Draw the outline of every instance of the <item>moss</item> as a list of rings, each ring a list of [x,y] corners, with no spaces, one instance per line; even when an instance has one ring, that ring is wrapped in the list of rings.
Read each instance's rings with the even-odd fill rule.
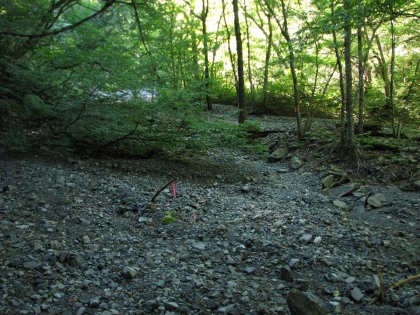
[[[170,210],[172,211],[168,211],[163,218],[162,221],[163,224],[169,224],[173,223],[178,222],[178,218],[176,216],[176,211],[174,210]]]

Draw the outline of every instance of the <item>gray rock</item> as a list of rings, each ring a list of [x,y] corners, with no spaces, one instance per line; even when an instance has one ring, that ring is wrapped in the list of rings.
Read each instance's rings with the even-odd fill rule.
[[[83,263],[83,259],[80,255],[76,254],[70,254],[66,259],[67,263],[72,267],[76,267]]]
[[[205,250],[206,248],[206,244],[202,242],[198,242],[193,244],[192,243],[192,247],[195,249],[200,250]]]
[[[282,161],[288,154],[289,152],[287,147],[281,147],[279,148],[278,148],[271,153],[268,158],[268,162],[273,163],[278,161]]]
[[[248,185],[244,185],[241,190],[242,192],[246,193],[250,192],[250,186]]]
[[[381,193],[370,196],[367,200],[367,203],[373,207],[375,208],[379,208],[384,206],[388,203],[388,199],[387,198],[384,194]]]
[[[323,179],[321,183],[322,183],[322,188],[324,189],[329,188],[334,184],[335,180],[333,175],[329,175],[324,178]]]
[[[138,218],[138,222],[143,223],[149,223],[153,222],[153,219],[148,217],[141,216]]]
[[[134,279],[137,275],[139,271],[137,267],[135,267],[125,266],[122,272],[122,276],[127,279]]]
[[[318,236],[316,238],[315,236],[314,243],[315,244],[320,244],[322,240],[322,237]]]
[[[91,242],[90,237],[89,239],[89,235],[88,237],[87,235],[83,237],[82,240],[84,244],[90,244]]]
[[[312,234],[307,233],[303,235],[302,235],[299,240],[301,241],[308,242],[311,240],[313,236],[312,235]]]
[[[279,268],[280,275],[280,279],[289,282],[293,282],[294,280],[294,276],[293,278],[292,272],[289,266],[283,266]]]
[[[295,269],[299,267],[300,265],[300,260],[296,258],[291,258],[293,259],[290,259],[289,263],[289,267],[293,269]]]
[[[291,159],[290,164],[291,169],[296,170],[300,169],[303,165],[303,161],[298,157],[297,156],[293,156]]]
[[[89,302],[89,307],[94,308],[98,308],[100,304],[100,302],[99,297],[94,297],[90,299]]]
[[[333,205],[337,208],[341,210],[348,210],[349,208],[348,204],[340,200],[334,200],[333,203]]]
[[[217,309],[217,314],[228,314],[232,312],[233,310],[234,312],[235,305],[233,304],[229,304],[229,305],[221,307]]]
[[[246,267],[244,270],[245,273],[247,274],[251,274],[255,272],[256,268],[254,267]]]
[[[288,294],[286,300],[290,311],[292,315],[326,315],[327,313],[320,305],[310,299],[304,294],[300,291],[293,289]]]
[[[354,301],[359,302],[363,299],[364,295],[358,287],[355,287],[351,292],[351,297]]]
[[[35,269],[39,267],[40,265],[40,263],[35,261],[28,261],[23,263],[23,267],[27,269]]]
[[[177,303],[173,302],[168,302],[164,304],[165,308],[168,310],[175,311],[179,309],[179,305]]]

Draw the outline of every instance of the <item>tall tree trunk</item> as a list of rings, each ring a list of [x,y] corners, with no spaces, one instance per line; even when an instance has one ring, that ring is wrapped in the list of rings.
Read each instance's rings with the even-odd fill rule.
[[[210,94],[210,77],[209,62],[208,43],[207,24],[207,20],[209,9],[209,4],[208,0],[202,0],[202,9],[201,20],[202,24],[203,42],[203,51],[205,60],[205,71],[204,75],[205,79],[205,92],[206,98],[207,110],[212,110],[212,100]]]
[[[363,127],[364,105],[364,73],[363,42],[362,31],[361,4],[359,1],[358,6],[358,13],[357,36],[358,58],[358,126],[357,124],[359,134],[363,132]]]
[[[378,35],[375,35],[375,38],[378,49],[379,55],[379,59],[378,57],[380,72],[381,76],[384,82],[385,104],[385,112],[389,112],[391,108],[390,99],[390,80],[389,75],[388,64],[385,58],[385,57],[381,43]]]
[[[239,112],[238,122],[241,124],[245,122],[246,117],[245,106],[245,90],[244,79],[243,60],[242,41],[240,27],[239,17],[238,0],[233,0],[234,21],[236,42],[237,46],[237,53],[238,75],[238,80],[237,93]]]
[[[252,69],[251,59],[252,55],[251,44],[249,26],[248,20],[247,16],[248,16],[247,12],[246,3],[247,0],[243,1],[245,2],[243,7],[245,19],[246,30],[247,50],[247,57],[248,75],[248,79],[250,91],[250,97],[249,106],[254,109],[255,101],[255,89],[253,80]]]
[[[297,125],[297,129],[298,137],[301,138],[304,136],[304,131],[302,127],[301,121],[300,110],[300,100],[299,93],[298,82],[295,65],[295,57],[293,44],[290,35],[288,27],[288,16],[284,0],[280,0],[281,6],[282,16],[283,20],[282,21],[274,14],[274,10],[269,0],[263,0],[268,9],[275,19],[277,24],[279,27],[282,35],[286,41],[288,49],[289,55],[289,67],[291,72],[293,84],[294,110],[296,115]]]
[[[264,70],[263,87],[263,99],[260,111],[263,112],[266,110],[268,95],[268,78],[269,66],[271,55],[272,45],[273,31],[271,19],[271,15],[269,12],[267,15],[267,22],[269,27],[269,31],[267,41],[267,48],[265,56]]]
[[[389,99],[391,110],[391,123],[394,137],[398,136],[397,135],[397,132],[395,124],[395,112],[394,91],[394,84],[395,56],[395,50],[396,42],[394,24],[394,16],[393,9],[392,7],[391,18],[391,51],[390,72],[390,88],[389,86],[390,94],[390,101]]]
[[[376,32],[382,23],[380,21],[372,30],[372,35],[368,39],[366,28],[363,32],[361,18],[359,17],[358,27],[357,31],[358,47],[358,54],[359,70],[358,77],[359,75],[358,95],[359,111],[358,128],[358,132],[361,133],[363,132],[363,124],[364,108],[365,92],[368,88],[370,81],[370,74],[368,61],[369,57],[370,50],[375,37]],[[367,43],[365,50],[363,54],[363,35],[365,32],[365,40]],[[359,14],[362,9],[360,8],[361,4],[359,2]],[[365,75],[369,79],[365,80]],[[362,55],[363,57],[361,62]]]
[[[355,156],[354,133],[353,109],[352,96],[352,75],[351,52],[351,8],[351,4],[350,0],[344,0],[344,46],[345,68],[345,93],[346,115],[346,136],[345,143],[342,144],[342,154],[348,158],[352,160]]]
[[[339,76],[339,82],[341,99],[340,120],[340,142],[344,144],[346,136],[345,129],[345,98],[344,77],[341,56],[337,39],[337,35],[334,27],[331,35],[333,35],[334,49],[335,55],[336,57]],[[332,0],[330,8],[331,8],[331,15],[334,23],[336,18],[335,13],[334,1]]]
[[[191,38],[192,44],[191,49],[192,49],[193,69],[193,76],[196,81],[199,82],[200,78],[200,74],[198,58],[199,55],[197,41],[197,37],[195,31],[195,29],[193,29],[191,33]]]
[[[226,7],[225,0],[222,0],[222,12],[224,21],[225,29],[226,27],[227,42],[228,50],[232,68],[233,73],[235,82],[235,89],[237,89],[238,83],[238,77],[236,69],[236,64],[232,50],[230,43],[231,41],[231,35],[228,23],[227,24],[226,13]]]

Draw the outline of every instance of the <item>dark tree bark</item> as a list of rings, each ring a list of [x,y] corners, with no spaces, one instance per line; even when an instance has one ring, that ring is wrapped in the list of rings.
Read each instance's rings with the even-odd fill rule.
[[[255,102],[255,88],[253,80],[252,69],[251,59],[252,55],[251,45],[250,34],[248,19],[247,8],[245,3],[243,7],[244,15],[245,15],[246,35],[246,41],[247,53],[248,79],[250,90],[250,99],[249,104],[251,108],[254,108]]]
[[[353,109],[352,88],[352,74],[351,51],[351,4],[350,0],[344,0],[344,47],[345,69],[345,94],[346,116],[346,123],[345,127],[346,133],[345,142],[341,144],[341,152],[342,156],[351,159],[355,158],[354,131]]]
[[[298,81],[296,72],[295,57],[294,49],[288,26],[288,16],[284,0],[280,0],[282,16],[282,22],[275,14],[272,5],[268,0],[264,0],[265,3],[269,11],[273,16],[275,18],[276,22],[280,29],[282,35],[286,41],[288,49],[289,55],[289,67],[291,72],[293,84],[294,108],[296,117],[297,125],[298,137],[301,138],[304,136],[304,128],[302,127],[300,109],[300,98],[298,85]]]
[[[359,134],[363,132],[363,125],[364,103],[364,73],[363,50],[363,41],[362,32],[361,9],[361,4],[359,1],[358,6],[358,14],[357,37],[358,59],[358,122],[357,129]]]
[[[339,76],[339,83],[341,99],[340,116],[340,142],[344,144],[346,135],[345,132],[345,125],[344,121],[345,113],[345,95],[344,80],[344,76],[341,55],[339,50],[339,46],[337,38],[337,34],[334,27],[331,35],[333,35],[334,49],[335,55],[336,57]],[[330,8],[331,8],[331,14],[333,22],[336,23],[336,17],[335,12],[334,1],[332,0]]]
[[[245,122],[246,118],[245,105],[245,88],[244,79],[243,58],[242,43],[241,32],[240,28],[239,15],[238,0],[233,0],[234,21],[236,42],[237,50],[237,57],[238,75],[237,98],[238,99],[239,115],[238,122],[241,124]]]
[[[230,44],[231,40],[231,33],[227,22],[226,15],[226,5],[225,0],[222,0],[223,15],[224,23],[226,30],[227,40],[228,50],[232,68],[233,73],[235,82],[235,87],[237,90],[238,82],[238,77],[236,67],[236,63],[233,54],[232,49]]]
[[[203,51],[205,60],[204,65],[205,63],[205,70],[204,74],[205,78],[205,87],[206,91],[205,92],[206,98],[207,110],[212,110],[213,106],[212,105],[212,100],[210,94],[210,75],[209,64],[208,43],[207,24],[207,20],[209,9],[209,4],[208,0],[202,0],[202,7],[201,20],[202,24],[203,42]]]

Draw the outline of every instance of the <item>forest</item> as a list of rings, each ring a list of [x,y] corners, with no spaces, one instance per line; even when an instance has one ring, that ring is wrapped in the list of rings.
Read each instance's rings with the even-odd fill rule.
[[[317,118],[329,118],[337,120],[337,156],[346,159],[354,159],[360,142],[377,143],[366,138],[372,130],[383,129],[390,138],[418,137],[419,107],[419,7],[416,1],[394,0],[345,1],[301,0],[210,1],[206,0],[163,1],[23,0],[2,0],[0,6],[0,131],[1,152],[25,152],[30,151],[72,153],[94,155],[106,154],[125,157],[172,156],[187,155],[215,145],[230,145],[250,148],[249,133],[262,128],[247,116],[276,115],[295,117],[295,136],[301,139],[317,133],[311,122]],[[212,110],[213,104],[236,106],[239,125],[205,120],[203,113]],[[255,151],[264,152],[264,148],[256,147]]]
[[[419,251],[420,201],[420,4],[415,0],[0,0],[0,314],[53,314],[102,315],[195,314],[364,315],[381,314],[420,315]]]

